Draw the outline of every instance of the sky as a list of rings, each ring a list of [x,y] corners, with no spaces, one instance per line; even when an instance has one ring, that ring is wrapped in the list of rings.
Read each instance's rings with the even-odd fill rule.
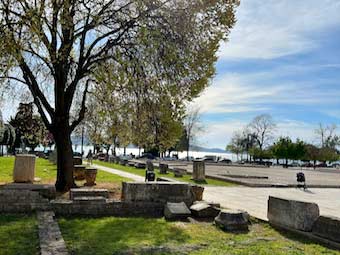
[[[217,148],[225,148],[234,131],[240,130],[256,116],[262,114],[270,114],[277,124],[276,137],[289,135],[294,139],[299,138],[312,143],[316,143],[315,130],[320,122],[326,125],[334,123],[340,127],[340,0],[269,0],[265,1],[251,0],[242,0],[236,14],[237,22],[230,34],[228,42],[222,44],[218,54],[219,59],[216,65],[217,73],[211,84],[193,104],[201,109],[201,120],[205,130],[197,139],[198,144],[206,147]]]
[[[237,22],[229,37],[229,41],[222,44],[218,53],[219,59],[216,65],[216,75],[211,84],[194,103],[201,109],[204,132],[198,135],[197,144],[206,147],[224,149],[235,131],[240,130],[259,114],[270,114],[277,124],[276,137],[290,135],[293,139],[299,138],[309,142],[316,143],[315,130],[320,122],[325,125],[334,123],[340,127],[340,0],[334,0],[242,0],[236,14]],[[8,107],[3,112],[5,119],[16,112],[16,106],[7,103]]]

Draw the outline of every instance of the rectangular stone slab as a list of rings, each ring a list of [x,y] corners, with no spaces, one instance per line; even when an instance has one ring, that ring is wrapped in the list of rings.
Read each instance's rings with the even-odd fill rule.
[[[82,188],[78,189],[71,189],[69,193],[70,197],[71,201],[72,200],[78,197],[100,197],[109,198],[109,193],[107,189],[91,189]]]
[[[123,182],[122,193],[123,200],[128,201],[138,201],[159,202],[163,203],[170,202],[185,202],[189,206],[194,202],[195,198],[191,185],[186,183],[170,182],[147,182],[149,183],[141,182]]]
[[[331,216],[320,216],[314,224],[312,230],[313,234],[327,239],[330,240],[340,243],[340,218],[335,217]]]
[[[168,202],[165,206],[164,211],[164,215],[166,219],[171,220],[184,219],[190,216],[191,214],[190,210],[188,208],[184,202],[178,203],[170,203]]]
[[[303,231],[310,232],[314,223],[319,217],[319,209],[318,204],[299,201],[282,199],[270,196],[268,202],[268,218],[270,223],[276,225],[295,229]]]

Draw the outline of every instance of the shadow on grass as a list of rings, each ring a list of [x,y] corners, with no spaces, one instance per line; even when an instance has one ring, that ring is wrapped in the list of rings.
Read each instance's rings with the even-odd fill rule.
[[[70,251],[74,252],[74,254],[112,254],[115,252],[122,251],[127,249],[136,248],[144,246],[158,246],[167,243],[183,244],[191,237],[182,229],[161,219],[131,218],[122,218],[108,217],[99,219],[81,218],[63,218],[59,220],[60,226],[65,240]]]

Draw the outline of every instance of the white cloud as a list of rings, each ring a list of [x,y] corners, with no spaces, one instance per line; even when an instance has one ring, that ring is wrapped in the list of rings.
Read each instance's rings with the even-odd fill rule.
[[[325,0],[321,1],[317,0],[286,0],[282,1],[274,0],[261,1],[251,0],[243,0],[237,11],[237,22],[235,28],[231,31],[229,42],[222,44],[219,54],[220,58],[249,58],[270,59],[307,51],[319,46],[318,42],[309,39],[315,31],[319,31],[329,27],[335,26],[340,24],[340,1],[334,0]]]
[[[202,134],[198,140],[198,143],[201,145],[211,147],[211,146],[220,148],[224,149],[229,142],[233,133],[241,130],[252,120],[250,119],[247,121],[235,120],[231,120],[220,122],[210,122],[206,123],[206,130]],[[275,136],[274,140],[282,136],[288,136],[295,140],[298,138],[306,142],[311,143],[316,143],[315,130],[318,126],[316,125],[300,121],[292,120],[287,119],[283,120],[276,119],[277,127],[275,132]]]

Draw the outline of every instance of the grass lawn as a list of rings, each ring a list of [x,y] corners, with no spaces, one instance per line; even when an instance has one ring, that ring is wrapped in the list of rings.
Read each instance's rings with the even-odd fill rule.
[[[56,165],[52,164],[48,160],[37,158],[36,163],[36,169],[35,176],[41,178],[41,183],[55,183],[57,171]],[[14,163],[14,157],[0,157],[0,183],[9,183],[13,181],[12,178]],[[97,176],[97,184],[104,183],[108,184],[113,183],[120,183],[123,181],[130,181],[130,179],[126,178],[113,174],[102,171],[99,170]],[[79,184],[81,183],[76,183]]]
[[[196,182],[192,180],[191,181],[192,175],[186,175],[180,178],[178,178],[174,177],[173,173],[163,174],[159,174],[156,170],[156,178],[159,177],[166,177],[171,178],[175,180],[203,185],[225,186],[235,186],[237,185],[229,182],[228,182],[216,180],[208,178],[207,177],[206,182],[202,183],[203,182]],[[136,169],[138,168],[128,166],[124,166],[117,164],[95,160],[92,162],[95,164],[113,168],[119,170],[120,170],[134,174],[145,177],[145,170],[141,169]]]
[[[340,252],[332,250],[291,234],[280,233],[272,228],[267,224],[263,223],[254,222],[250,229],[250,233],[238,234],[225,233],[209,223],[203,223],[195,224],[179,222],[167,222],[163,219],[123,218],[108,217],[99,219],[79,218],[60,218],[59,222],[63,236],[65,240],[70,253],[83,255],[98,254],[104,255],[121,254],[118,252],[127,252],[125,254],[181,254],[186,251],[190,254],[211,254],[264,255],[282,254],[283,255],[299,255],[307,254],[311,255],[328,254],[340,254]]]
[[[34,216],[18,215],[0,215],[0,255],[34,255],[40,253],[39,244],[38,230],[36,217]]]

